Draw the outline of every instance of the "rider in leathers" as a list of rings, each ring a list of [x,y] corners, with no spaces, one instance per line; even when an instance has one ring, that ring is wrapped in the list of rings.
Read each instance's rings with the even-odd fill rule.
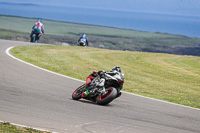
[[[121,68],[117,66],[116,66],[112,68],[112,71],[108,72],[101,70],[103,71],[98,71],[98,74],[95,70],[93,73],[94,74],[90,74],[96,76],[96,72],[100,77],[100,81],[99,84],[95,85],[98,86],[96,87],[102,90],[101,93],[103,94],[105,93],[105,89],[104,85],[106,80],[112,78],[110,79],[116,80],[118,79],[125,80],[120,78],[124,78],[124,73],[121,72]],[[119,94],[117,96],[118,98],[121,94],[121,93],[120,91]]]
[[[85,39],[86,41],[85,47],[86,46],[88,46],[89,42],[88,43],[88,39],[86,35],[87,34],[84,34],[79,38],[78,43],[79,43],[81,39]]]
[[[33,34],[36,34],[36,40],[39,40],[40,38],[44,33],[44,26],[41,19],[37,19],[37,20],[36,24],[35,22],[32,28],[31,35],[30,36],[31,38]]]
[[[99,87],[103,87],[103,91],[105,91],[104,85],[106,80],[111,78],[111,79],[115,80],[119,79],[123,80],[120,78],[124,78],[124,73],[121,72],[121,68],[117,66],[116,66],[111,69],[113,70],[109,72],[101,71],[97,72],[99,73],[101,80],[100,78],[100,83],[96,86]]]

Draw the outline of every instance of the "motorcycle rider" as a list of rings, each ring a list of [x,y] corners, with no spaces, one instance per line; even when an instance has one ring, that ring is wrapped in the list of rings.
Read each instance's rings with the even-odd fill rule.
[[[105,91],[105,87],[104,86],[105,82],[108,78],[117,79],[115,80],[123,78],[122,80],[124,80],[124,73],[121,72],[121,68],[118,66],[114,66],[116,67],[113,67],[111,71],[107,72],[103,70],[96,72],[98,71],[93,71],[93,73],[89,76],[94,76],[95,78],[98,74],[100,76],[100,80],[99,84],[98,84],[95,86],[99,89],[98,90],[101,90],[102,95],[106,93]],[[88,93],[89,95],[88,90],[85,90],[88,92],[84,92],[84,96],[88,95]],[[91,90],[90,93],[95,93],[93,92],[97,90],[92,90]],[[117,96],[118,98],[121,94],[121,93],[120,91]]]
[[[36,34],[36,40],[39,40],[40,38],[44,33],[44,26],[41,19],[40,18],[36,20],[38,21],[33,25],[32,30],[30,37],[32,37],[33,34]]]
[[[87,34],[84,34],[79,38],[78,43],[79,43],[81,39],[85,39],[86,41],[85,47],[86,45],[87,47],[89,43],[87,38],[86,35]]]

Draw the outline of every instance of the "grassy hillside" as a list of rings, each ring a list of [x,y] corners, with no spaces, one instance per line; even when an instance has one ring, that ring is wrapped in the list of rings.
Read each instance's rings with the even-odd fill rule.
[[[89,73],[94,70],[104,70],[109,71],[114,66],[120,66],[125,74],[125,80],[124,91],[125,91],[145,96],[163,100],[172,102],[193,107],[200,108],[200,57],[186,56],[153,53],[133,52],[125,51],[109,50],[93,48],[88,47],[68,46],[58,46],[52,45],[42,46],[37,45],[33,46],[24,46],[16,47],[10,51],[14,56],[41,67],[66,75],[79,79],[84,80]],[[78,86],[74,86],[75,88]]]
[[[45,35],[41,38],[40,42],[43,43],[55,44],[62,45],[63,43],[67,43],[71,45],[77,45],[77,41],[82,34],[85,33],[87,34],[91,47],[99,47],[108,49],[123,50],[135,51],[156,52],[162,52],[166,53],[179,54],[196,55],[200,56],[200,38],[193,38],[184,36],[158,33],[145,32],[130,30],[121,29],[90,25],[78,24],[46,20],[42,20],[45,26]],[[4,16],[0,16],[0,38],[3,39],[19,40],[24,41],[29,41],[29,35],[31,31],[31,28],[36,19],[24,18],[18,17]]]
[[[87,34],[96,35],[105,35],[112,36],[131,37],[173,37],[174,35],[157,34],[157,33],[144,32],[129,30],[125,30],[121,29],[113,28],[98,26],[87,25],[83,24],[79,24],[63,22],[53,21],[47,20],[43,20],[43,22],[45,26],[45,31],[47,34],[56,35],[67,35],[82,34],[83,32]],[[0,25],[0,29],[4,29],[16,31],[21,32],[28,33],[30,32],[33,25],[36,21],[36,19],[28,18],[17,17],[11,16],[1,16],[0,14],[0,23],[4,25]]]

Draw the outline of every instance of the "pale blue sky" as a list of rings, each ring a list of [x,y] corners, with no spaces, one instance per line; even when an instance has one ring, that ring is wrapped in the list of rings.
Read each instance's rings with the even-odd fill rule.
[[[187,15],[196,16],[200,16],[200,0],[0,0],[0,2],[6,2],[25,3],[41,4],[46,5],[55,5],[73,7],[92,8],[104,9],[111,10],[120,10],[129,11],[148,12],[155,13],[170,14]]]

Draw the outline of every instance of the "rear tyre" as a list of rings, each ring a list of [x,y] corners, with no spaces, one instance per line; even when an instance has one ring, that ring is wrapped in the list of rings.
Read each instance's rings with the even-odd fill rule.
[[[79,42],[79,46],[85,46],[87,45],[83,42]]]
[[[36,35],[34,33],[31,37],[30,43],[31,42],[35,43],[36,39]]]
[[[101,96],[99,96],[96,98],[97,104],[101,105],[105,105],[109,103],[115,99],[117,95],[117,90],[113,87],[111,87],[107,89],[106,90],[107,93],[105,95]]]
[[[77,100],[79,100],[81,97],[83,90],[83,88],[85,84],[81,86],[76,89],[72,94],[72,99]]]

